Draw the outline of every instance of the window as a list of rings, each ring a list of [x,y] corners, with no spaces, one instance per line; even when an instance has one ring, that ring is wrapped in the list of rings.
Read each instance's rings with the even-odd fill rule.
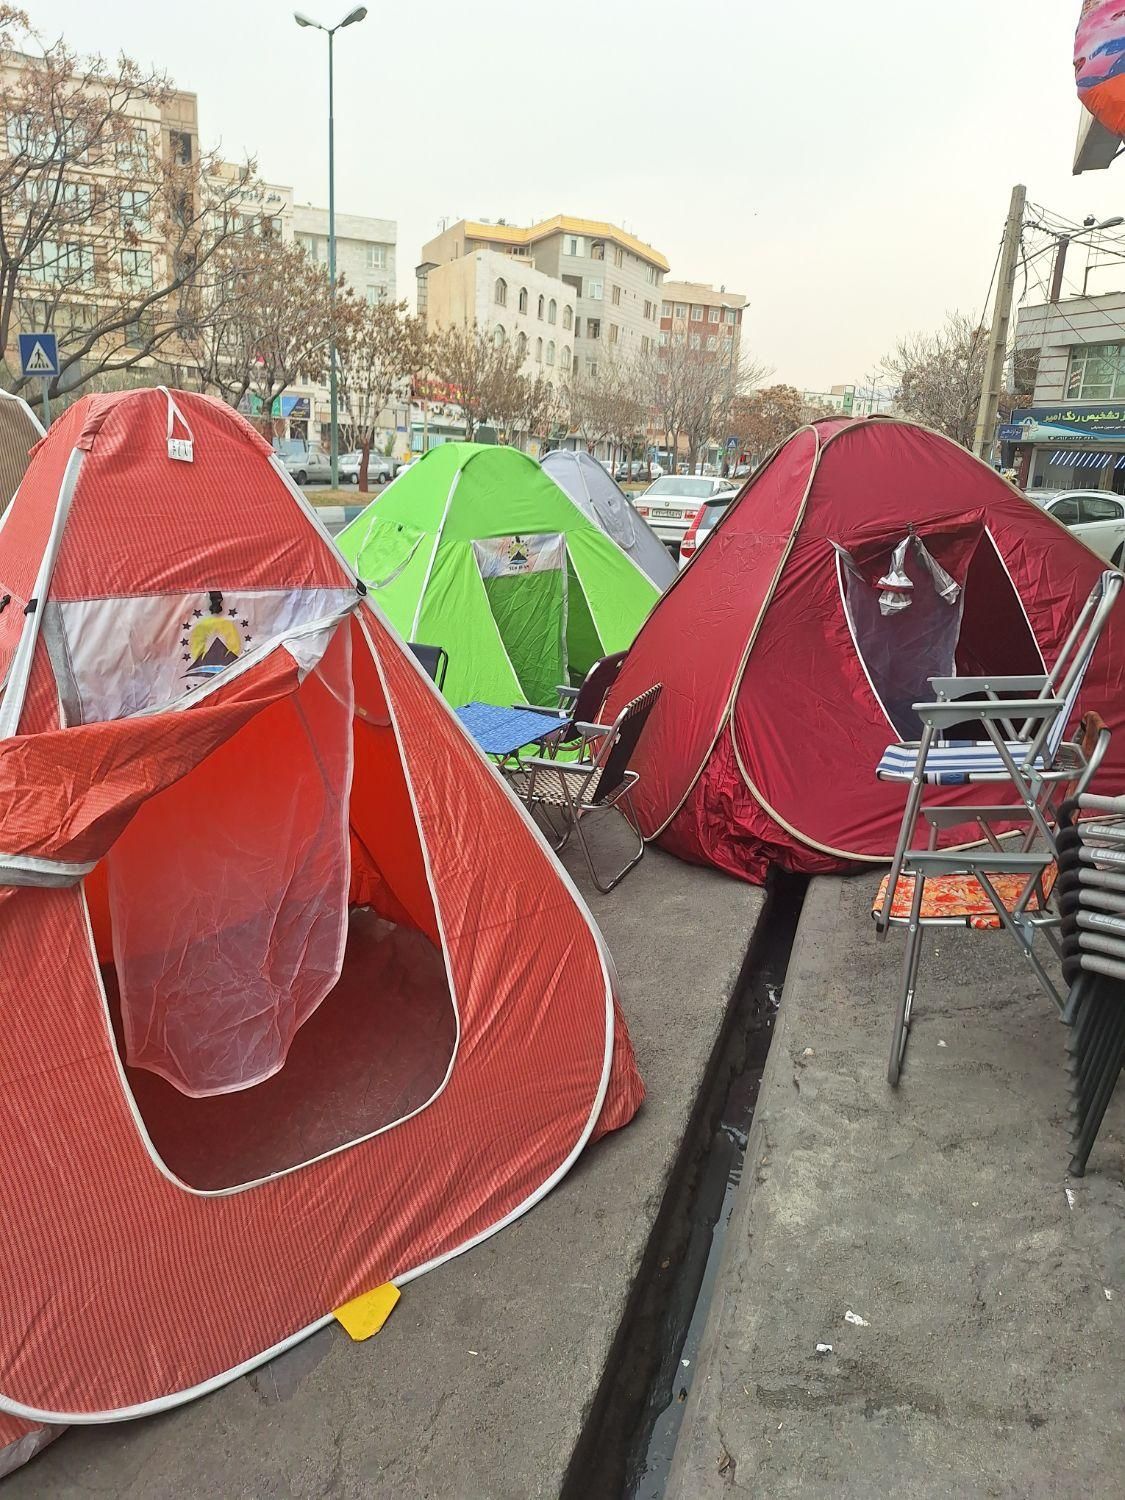
[[[546,361],[547,365],[553,367],[556,359],[556,347],[554,341],[548,341],[546,348]]]
[[[645,269],[646,275],[646,281],[650,284],[655,284],[657,281],[657,272],[655,266],[647,265]]]
[[[729,326],[724,325],[722,331],[724,338],[728,341],[732,339],[734,330]]]
[[[709,352],[716,352],[718,347],[718,338],[714,335],[708,335],[706,342],[706,347]]]
[[[535,354],[536,363],[543,363],[544,343],[543,339],[540,337],[536,339]]]
[[[624,263],[624,250],[620,247],[615,247],[614,254],[614,265],[620,269]]]
[[[586,337],[592,340],[600,338],[601,334],[601,323],[600,319],[592,319],[587,319],[586,330]]]
[[[675,307],[674,315],[676,319],[683,320],[687,318],[688,309],[686,305],[677,303]]]
[[[144,126],[139,125],[126,128],[125,132],[116,144],[116,158],[119,169],[140,173],[147,173],[149,169],[149,153],[150,145],[148,133]]]
[[[563,314],[563,319],[562,326],[565,331],[571,330],[573,326],[573,310],[569,305],[564,307]]]
[[[721,322],[721,310],[716,307],[711,307],[708,312],[708,319],[710,323],[717,324]]]
[[[537,311],[537,317],[541,322],[544,318],[545,308],[545,298],[541,293],[538,298]]]
[[[569,346],[564,345],[561,351],[560,364],[563,371],[569,373],[571,360],[571,352]]]
[[[586,283],[586,295],[589,300],[602,300],[604,292],[604,284],[602,280],[598,279],[588,279]]]
[[[736,324],[737,320],[737,311],[734,309],[727,309],[725,315],[725,320],[727,324],[732,326]]]
[[[506,306],[507,302],[507,282],[502,278],[498,278],[495,284],[494,293],[494,300],[496,305],[501,306]]]
[[[666,301],[661,303],[661,314],[662,318],[671,318],[673,313],[672,304]]]
[[[598,364],[595,359],[587,358],[585,363],[586,375],[591,378],[596,378],[598,373]]]
[[[693,305],[691,311],[691,320],[694,322],[701,322],[704,318],[704,308],[700,305]]]
[[[644,303],[644,310],[643,315],[646,320],[651,319],[653,308],[653,304],[647,300]]]
[[[303,250],[308,256],[314,260],[318,258],[318,236],[311,234],[299,233],[295,235],[295,240],[299,248]]]
[[[504,346],[507,337],[505,329],[503,325],[497,324],[494,331],[493,341],[496,348],[500,348]]]
[[[1050,508],[1050,514],[1057,520],[1068,527],[1078,524],[1079,518],[1079,507],[1077,497],[1066,497]]]
[[[14,114],[8,115],[6,131],[8,153],[12,156],[26,155],[32,160],[44,160],[52,154],[54,144],[49,134],[43,127],[42,123],[36,124],[28,115]]]
[[[59,243],[44,239],[33,249],[26,262],[27,272],[34,280],[45,283],[61,283],[69,285],[90,286],[93,280],[94,259],[93,246],[74,243]]]
[[[1085,495],[1079,499],[1080,518],[1082,522],[1120,521],[1125,516],[1125,507],[1118,501],[1108,497]]]
[[[584,238],[577,236],[567,236],[564,241],[564,253],[569,256],[581,257],[585,255],[585,242]]]
[[[686,341],[685,336],[682,332],[673,334],[672,341],[673,346],[678,347],[683,347]]]
[[[659,343],[662,348],[669,346],[670,336],[666,331],[661,331],[659,338]]]
[[[150,251],[127,249],[121,252],[122,272],[126,283],[133,287],[149,288],[153,285],[152,257]]]
[[[139,235],[148,235],[151,230],[150,208],[151,204],[151,195],[147,192],[132,190],[127,190],[120,193],[119,200],[121,221],[126,228],[131,228]],[[90,191],[86,188],[87,197]]]
[[[1115,400],[1125,398],[1125,345],[1117,344],[1081,345],[1072,349],[1066,397],[1071,400]]]
[[[611,303],[615,306],[620,306],[621,302],[621,288],[617,285],[612,285],[610,289],[611,291]]]
[[[193,145],[191,133],[185,131],[171,130],[169,134],[169,149],[171,158],[174,164],[185,165],[190,164],[193,158]]]
[[[381,304],[386,300],[387,294],[387,287],[383,284],[367,284],[365,296],[367,304],[372,306]]]
[[[548,308],[547,319],[550,324],[554,325],[557,321],[557,305],[556,300],[552,298],[548,304]]]
[[[651,339],[647,336],[642,336],[641,341],[641,350],[642,354],[648,354],[651,346]]]
[[[386,265],[386,246],[382,244],[366,244],[366,270],[383,270]]]
[[[608,333],[608,342],[611,344],[617,344],[619,340],[619,329],[618,325],[610,323]]]
[[[526,288],[521,288],[519,293],[518,302],[518,309],[520,313],[525,314],[528,312],[528,293]]]
[[[690,348],[696,351],[700,350],[702,346],[702,339],[700,334],[693,332],[690,336]]]
[[[528,341],[526,334],[521,331],[517,334],[516,347],[517,353],[521,360],[526,357]]]
[[[597,261],[604,261],[605,257],[605,245],[604,241],[593,241],[590,247],[590,259]]]

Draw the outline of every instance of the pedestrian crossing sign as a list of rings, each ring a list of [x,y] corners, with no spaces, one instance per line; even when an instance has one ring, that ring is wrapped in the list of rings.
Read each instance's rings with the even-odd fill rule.
[[[20,333],[18,337],[19,351],[23,374],[27,376],[51,377],[59,375],[57,337],[54,333],[40,332]]]

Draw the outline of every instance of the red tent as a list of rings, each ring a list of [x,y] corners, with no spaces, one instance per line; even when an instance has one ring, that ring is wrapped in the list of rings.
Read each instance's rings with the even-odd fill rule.
[[[320,1326],[344,1303],[389,1281],[403,1283],[477,1243],[527,1210],[563,1176],[589,1140],[631,1118],[643,1093],[597,927],[542,839],[359,585],[263,439],[229,408],[203,397],[149,390],[83,399],[58,420],[38,447],[0,531],[0,1189],[4,1215],[4,1294],[0,1299],[0,1451],[42,1422],[102,1421],[164,1409],[231,1379]]]
[[[818,874],[890,859],[904,808],[903,787],[875,780],[874,770],[887,744],[918,737],[909,705],[926,697],[930,675],[1042,672],[1052,662],[1104,564],[1049,516],[960,446],[915,424],[877,418],[827,421],[800,430],[752,477],[693,560],[657,604],[634,644],[607,706],[608,715],[657,680],[665,687],[634,763],[642,776],[634,798],[645,833],[679,856],[760,883],[771,861],[787,869]],[[1125,626],[1117,608],[1086,676],[1080,703],[1099,711],[1113,730],[1125,730]],[[882,610],[899,548],[910,607]],[[1103,781],[1120,787],[1125,771],[1124,731],[1114,737]],[[980,797],[972,786],[936,793],[948,804]],[[943,570],[955,586],[941,596]]]

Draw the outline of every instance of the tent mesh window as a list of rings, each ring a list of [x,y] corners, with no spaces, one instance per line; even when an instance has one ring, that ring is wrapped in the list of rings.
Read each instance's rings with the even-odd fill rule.
[[[427,1106],[443,1087],[455,1049],[457,1022],[409,795],[377,674],[365,645],[349,652],[349,626],[341,626],[320,667],[293,694],[264,710],[180,781],[151,798],[85,883],[113,1034],[136,1107],[156,1153],[175,1176],[201,1191],[234,1187],[282,1172],[386,1128]]]
[[[988,531],[980,528],[973,537],[921,538],[913,534],[867,555],[861,563],[837,547],[837,571],[850,634],[868,680],[884,714],[901,741],[917,740],[922,726],[912,704],[932,698],[931,676],[1034,673],[1045,671],[1040,652],[1015,589]],[[968,724],[953,731],[951,737],[977,738],[976,726]]]

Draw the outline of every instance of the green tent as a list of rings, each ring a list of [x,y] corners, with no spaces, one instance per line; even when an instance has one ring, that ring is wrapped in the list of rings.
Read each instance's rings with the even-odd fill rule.
[[[580,678],[597,658],[629,647],[660,592],[647,576],[529,456],[509,447],[450,442],[435,448],[411,466],[337,537],[337,544],[370,588],[371,596],[406,640],[444,647],[450,658],[444,694],[452,702],[555,703],[555,685]]]

